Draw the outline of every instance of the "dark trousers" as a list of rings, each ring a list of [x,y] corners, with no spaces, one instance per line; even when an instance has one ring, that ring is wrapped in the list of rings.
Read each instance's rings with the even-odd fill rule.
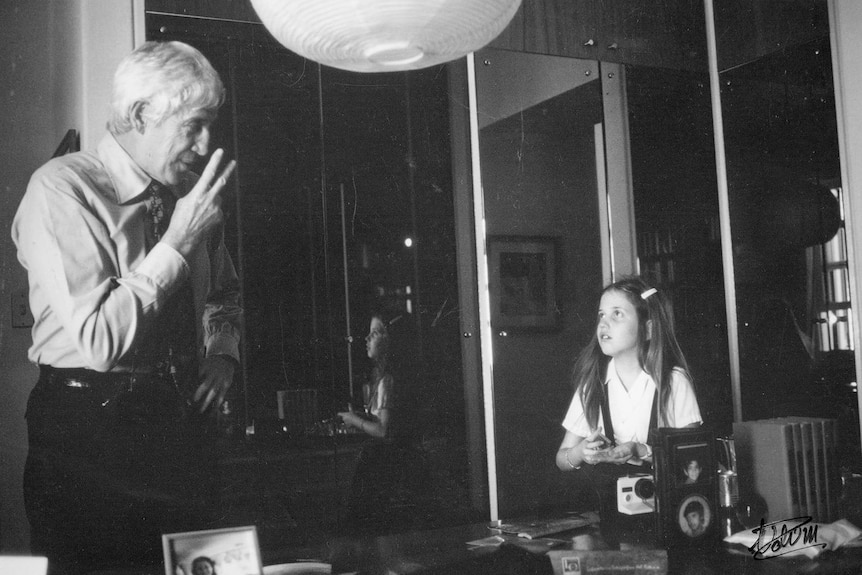
[[[432,512],[433,496],[430,481],[430,471],[424,452],[417,446],[393,443],[377,440],[370,440],[363,449],[357,464],[347,502],[348,515],[346,522],[348,532],[358,535],[378,535],[400,532],[420,527],[424,522],[430,520],[427,515]]]
[[[27,408],[29,449],[24,478],[25,505],[31,529],[31,552],[48,556],[51,574],[75,575],[114,567],[162,564],[161,534],[212,528],[219,500],[215,461],[206,422],[189,415],[185,402],[171,383],[151,377],[96,373],[89,370],[58,370],[42,366],[39,381],[31,393]]]

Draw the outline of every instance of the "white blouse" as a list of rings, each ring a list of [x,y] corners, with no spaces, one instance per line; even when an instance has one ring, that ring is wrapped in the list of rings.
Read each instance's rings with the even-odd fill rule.
[[[617,373],[613,359],[610,360],[605,381],[616,444],[632,441],[646,443],[649,431],[649,424],[652,412],[652,402],[656,389],[655,381],[643,369],[629,390],[625,389]],[[659,421],[658,425],[664,427],[681,428],[696,423],[703,423],[692,383],[682,369],[676,368],[672,371],[669,409],[665,415],[667,421]],[[580,395],[576,392],[562,424],[564,428],[578,436],[587,437],[592,431],[588,425]],[[605,434],[603,418],[599,412],[598,427]]]

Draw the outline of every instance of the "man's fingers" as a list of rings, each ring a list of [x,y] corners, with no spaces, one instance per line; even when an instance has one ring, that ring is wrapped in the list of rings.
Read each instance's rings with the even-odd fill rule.
[[[215,189],[217,185],[220,190],[226,185],[228,179],[233,172],[236,166],[236,160],[231,160],[227,166],[213,185]]]
[[[207,410],[215,398],[217,392],[213,389],[209,389],[204,400],[200,406],[199,410],[202,414]]]
[[[220,148],[214,151],[201,174],[200,181],[204,182],[206,188],[208,187],[215,177],[219,166],[224,156],[224,150]]]
[[[236,165],[236,161],[232,159],[216,178],[217,171],[224,155],[223,149],[219,148],[212,155],[206,166],[202,172],[197,185],[200,186],[202,191],[212,191],[217,192],[224,188],[229,178],[235,169]]]

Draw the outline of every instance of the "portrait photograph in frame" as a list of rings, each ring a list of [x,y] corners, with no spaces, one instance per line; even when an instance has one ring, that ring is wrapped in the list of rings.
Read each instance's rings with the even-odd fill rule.
[[[262,575],[263,569],[256,528],[252,526],[169,534],[164,534],[162,538],[165,568],[165,575],[193,575],[195,562],[209,562],[214,572],[220,575]]]
[[[718,501],[716,471],[715,441],[712,428],[706,424],[695,428],[656,428],[650,432],[650,441],[653,445],[656,489],[657,542],[668,549],[685,547],[700,548],[716,545],[720,537],[716,516]]]
[[[705,466],[711,458],[709,450],[710,446],[704,442],[698,443],[676,445],[676,452],[674,460],[677,466],[677,473],[675,478],[678,485],[687,485],[700,483],[712,479],[709,474],[704,473]]]
[[[557,241],[554,237],[519,236],[489,236],[488,241],[488,255],[491,321],[495,329],[509,329],[513,328],[542,330],[553,329],[559,326],[556,294],[557,260]]]

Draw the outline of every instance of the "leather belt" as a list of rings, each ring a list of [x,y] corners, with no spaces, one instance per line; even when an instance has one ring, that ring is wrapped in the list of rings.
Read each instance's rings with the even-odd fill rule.
[[[88,389],[104,399],[111,399],[122,393],[145,389],[151,391],[161,388],[174,391],[175,387],[173,382],[155,374],[145,373],[110,372],[99,372],[85,368],[57,368],[47,365],[40,365],[40,374],[39,383],[44,389],[49,390],[61,387],[75,389]]]

